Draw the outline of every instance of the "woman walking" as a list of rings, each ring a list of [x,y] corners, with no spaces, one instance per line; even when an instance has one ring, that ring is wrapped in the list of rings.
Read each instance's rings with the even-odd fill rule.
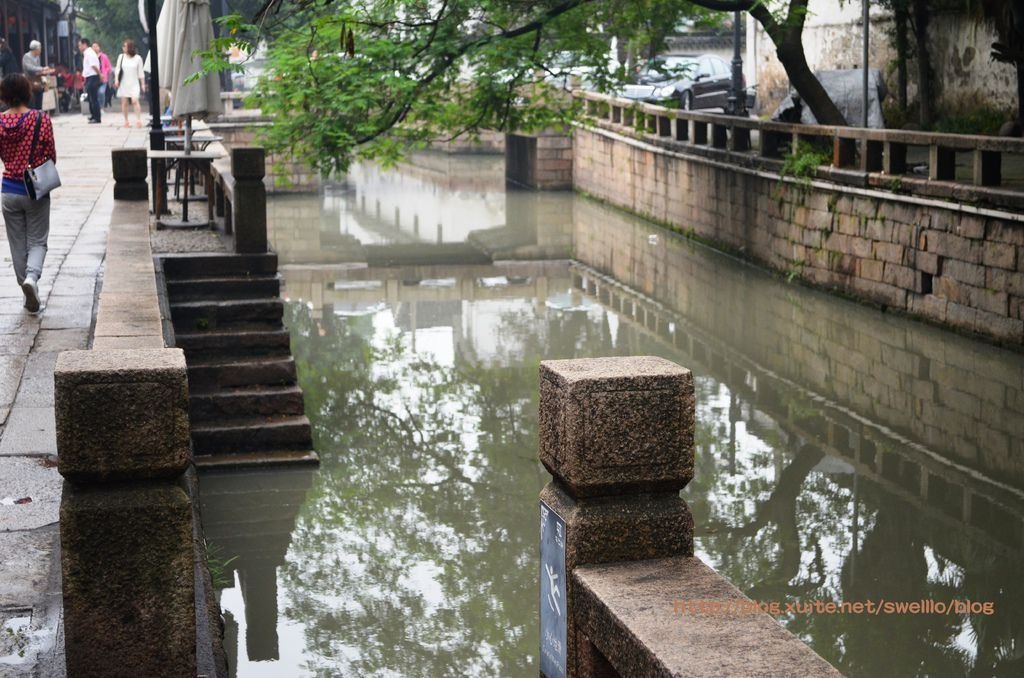
[[[33,94],[31,82],[19,72],[5,76],[0,83],[0,99],[9,109],[0,115],[0,160],[4,165],[0,200],[16,278],[25,295],[25,310],[37,314],[40,310],[38,283],[47,251],[50,210],[50,196],[35,200],[29,197],[24,180],[25,171],[48,160],[56,160],[53,128],[49,117],[45,112],[29,109]],[[38,139],[34,138],[38,122]]]
[[[114,86],[120,99],[124,118],[124,128],[130,127],[128,113],[129,101],[133,103],[136,116],[136,127],[142,127],[140,95],[145,92],[143,65],[143,60],[137,53],[134,42],[127,39],[123,44],[122,51],[117,63]]]

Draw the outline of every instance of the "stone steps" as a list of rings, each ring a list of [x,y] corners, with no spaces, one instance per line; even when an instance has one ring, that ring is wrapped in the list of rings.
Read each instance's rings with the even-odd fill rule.
[[[235,357],[250,357],[258,354],[278,356],[289,355],[290,343],[290,335],[287,330],[248,326],[243,328],[235,327],[210,331],[200,331],[185,333],[176,333],[176,345],[186,351],[186,358],[191,361],[192,354],[201,352],[208,356]]]
[[[194,395],[201,394],[223,388],[233,388],[245,386],[279,386],[295,384],[296,378],[295,360],[289,355],[271,356],[255,356],[248,359],[197,356],[188,360],[188,375],[190,392]]]
[[[203,455],[195,458],[196,467],[207,469],[249,467],[264,467],[293,464],[298,465],[315,464],[319,463],[319,455],[313,450],[284,450],[282,451],[266,451],[243,453]],[[258,542],[266,546],[263,541]]]
[[[225,328],[240,324],[250,324],[256,327],[265,327],[272,330],[281,327],[284,305],[280,298],[266,298],[262,299],[241,299],[220,301],[206,300],[172,302],[170,306],[175,331],[192,332]]]
[[[272,253],[242,255],[197,253],[184,255],[166,255],[162,257],[163,271],[168,281],[175,281],[208,277],[238,277],[271,276],[276,275],[278,263],[277,255]]]
[[[265,417],[288,415],[302,415],[304,410],[303,390],[296,385],[245,387],[190,394],[190,418],[193,423],[222,420],[226,418],[258,415]]]
[[[207,468],[227,468],[316,463],[319,457],[312,450],[312,432],[309,420],[304,416],[303,390],[296,383],[296,366],[290,352],[290,335],[283,325],[284,302],[279,298],[280,286],[276,254],[243,255],[204,254],[166,257],[162,261],[177,346],[185,351],[189,374],[191,435],[196,465]]]
[[[167,280],[168,297],[172,304],[186,301],[256,299],[279,297],[281,280],[278,275],[255,275],[246,277],[232,276],[218,276]]]
[[[192,422],[193,449],[197,459],[200,455],[284,451],[306,452],[312,449],[311,424],[305,415],[290,415],[267,418],[259,417],[234,418],[213,422]]]

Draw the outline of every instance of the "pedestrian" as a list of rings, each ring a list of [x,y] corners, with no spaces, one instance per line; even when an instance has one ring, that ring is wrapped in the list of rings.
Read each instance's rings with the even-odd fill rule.
[[[41,111],[33,111],[29,106],[33,95],[30,80],[21,74],[16,73],[5,76],[0,83],[0,99],[10,108],[0,115],[0,159],[4,166],[0,199],[15,275],[25,297],[24,308],[31,313],[38,313],[41,308],[38,285],[47,251],[50,211],[50,196],[33,201],[28,195],[24,180],[25,171],[48,160],[56,160],[54,134],[49,116]],[[38,140],[34,139],[38,120]]]
[[[109,105],[108,86],[112,69],[111,63],[109,57],[102,51],[100,43],[94,41],[92,48],[99,58],[101,70],[101,76],[99,95],[99,99],[103,108]]]
[[[42,76],[52,74],[53,70],[42,66],[40,61],[41,49],[41,43],[36,40],[32,40],[29,45],[29,51],[25,53],[22,59],[22,71],[29,81],[32,91],[31,107],[38,110],[42,109],[42,98],[45,87]]]
[[[122,46],[122,53],[118,60],[115,72],[115,86],[119,97],[124,118],[124,128],[130,127],[128,112],[130,102],[134,107],[137,127],[143,127],[141,115],[141,96],[145,91],[144,64],[141,56],[137,54],[136,48],[133,40],[127,39]]]
[[[90,116],[89,123],[96,124],[101,123],[101,113],[102,109],[99,94],[101,79],[101,68],[100,61],[89,40],[84,37],[80,39],[79,48],[83,58],[83,64],[82,71],[85,78],[85,87],[88,99]]]
[[[0,78],[9,74],[17,71],[16,58],[9,48],[5,39],[0,36]]]

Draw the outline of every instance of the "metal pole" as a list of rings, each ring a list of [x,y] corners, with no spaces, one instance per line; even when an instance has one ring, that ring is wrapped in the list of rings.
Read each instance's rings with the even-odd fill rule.
[[[150,150],[161,151],[165,149],[164,136],[161,118],[162,112],[160,108],[160,83],[157,43],[157,19],[156,0],[146,0],[146,7],[148,30],[150,69],[150,101],[151,115]],[[154,211],[156,214],[157,206],[166,204],[160,200],[160,182],[158,178],[158,164],[157,160],[151,160],[151,176]]]
[[[863,70],[862,115],[862,127],[868,128],[869,77],[868,67],[869,65],[869,12],[870,0],[862,0],[863,24],[863,51],[862,60]]]
[[[732,87],[729,99],[729,113],[740,116],[746,116],[746,94],[744,90],[741,49],[742,34],[741,29],[742,13],[735,10],[733,20],[733,43],[732,78]]]

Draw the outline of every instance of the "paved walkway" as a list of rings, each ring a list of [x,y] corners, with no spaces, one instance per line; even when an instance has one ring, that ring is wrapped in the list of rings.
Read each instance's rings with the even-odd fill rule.
[[[53,368],[60,350],[88,348],[97,286],[101,278],[108,233],[114,210],[110,148],[147,146],[147,132],[143,129],[124,130],[117,126],[121,116],[107,115],[105,124],[90,126],[82,115],[68,114],[54,118],[59,168],[63,185],[53,196],[49,250],[39,288],[46,310],[37,318],[22,310],[23,295],[14,278],[6,235],[0,228],[0,677],[44,676],[48,678],[64,676],[60,617],[61,609],[57,527],[61,481],[55,467],[56,447],[54,424]]]

